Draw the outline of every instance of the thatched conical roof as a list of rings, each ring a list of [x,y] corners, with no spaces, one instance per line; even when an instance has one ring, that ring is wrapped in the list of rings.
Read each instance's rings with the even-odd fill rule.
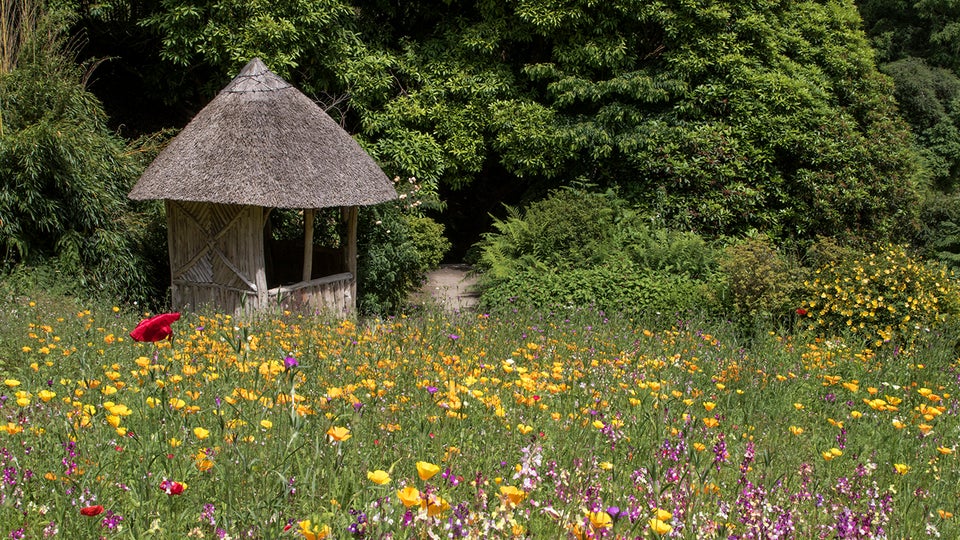
[[[178,134],[147,168],[129,195],[133,199],[163,199],[286,208],[317,208],[374,204],[397,198],[397,194],[390,180],[355,140],[310,99],[267,68],[260,59],[255,58]]]

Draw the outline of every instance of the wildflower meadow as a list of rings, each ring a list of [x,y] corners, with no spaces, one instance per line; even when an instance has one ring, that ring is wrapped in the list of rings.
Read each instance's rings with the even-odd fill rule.
[[[0,531],[4,538],[894,538],[958,537],[958,363],[951,338],[933,332],[908,344],[858,339],[856,333],[825,339],[800,328],[744,333],[734,325],[678,318],[661,325],[582,309],[543,314],[421,313],[414,316],[356,321],[278,313],[247,321],[220,314],[168,316],[155,328],[136,327],[148,314],[123,309],[70,307],[70,302],[18,297],[5,304],[0,409]]]

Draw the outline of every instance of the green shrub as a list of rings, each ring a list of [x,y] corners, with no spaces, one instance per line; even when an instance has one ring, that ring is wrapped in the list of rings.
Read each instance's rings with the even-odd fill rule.
[[[488,279],[505,279],[530,267],[547,268],[580,268],[600,263],[609,255],[616,252],[615,233],[619,200],[610,193],[594,193],[570,189],[553,191],[547,198],[533,203],[523,211],[509,207],[507,218],[493,222],[494,232],[486,233],[480,243],[480,258],[478,266],[484,270]]]
[[[609,312],[643,316],[674,315],[680,313],[712,311],[718,306],[716,289],[712,284],[692,279],[684,274],[660,271],[643,268],[628,260],[624,260],[581,269],[530,269],[519,272],[485,289],[481,297],[480,308],[491,311],[507,308],[548,310],[590,306]]]
[[[914,242],[924,257],[937,260],[953,268],[960,268],[960,195],[956,194],[948,195],[932,191],[923,202],[920,211],[922,225],[917,237]]]
[[[811,271],[829,265],[834,265],[863,256],[865,252],[861,249],[848,243],[841,242],[834,238],[828,237],[818,237],[812,244],[807,247],[803,262],[803,266]]]
[[[758,236],[744,239],[725,248],[721,259],[720,268],[725,280],[732,308],[735,313],[742,317],[756,317],[782,319],[794,312],[801,298],[802,268],[776,248],[770,239],[764,236]]]
[[[711,280],[717,270],[718,256],[716,249],[695,233],[687,231],[678,231],[654,227],[632,215],[627,219],[621,219],[618,229],[619,236],[617,244],[628,257],[641,268],[668,273],[681,273],[696,279]]]
[[[494,221],[495,232],[487,233],[477,247],[480,253],[479,267],[483,273],[480,282],[482,308],[494,310],[499,306],[527,304],[546,308],[593,305],[608,311],[636,313],[674,313],[693,309],[712,310],[719,305],[716,281],[716,251],[696,233],[666,230],[652,225],[650,219],[636,211],[612,192],[595,193],[572,189],[554,191],[545,199],[531,204],[524,212],[511,208],[506,219]]]
[[[420,259],[410,235],[410,231],[399,208],[394,203],[386,203],[360,209],[358,228],[358,292],[357,305],[360,312],[365,314],[394,312],[399,309],[409,292],[419,285],[422,275]]]
[[[420,267],[423,272],[436,268],[441,262],[444,256],[451,246],[450,242],[444,235],[444,226],[431,218],[425,216],[405,214],[404,217],[411,239],[420,258]]]
[[[439,264],[450,244],[443,235],[443,227],[427,217],[409,213],[409,209],[403,208],[403,203],[391,202],[361,209],[358,229],[358,309],[365,314],[395,313],[403,306],[409,294],[421,286],[427,271]]]
[[[877,347],[892,340],[898,343],[911,343],[924,333],[941,328],[960,312],[960,290],[946,267],[936,262],[925,262],[909,253],[904,245],[876,245],[870,254],[844,261],[836,261],[815,271],[811,280],[804,283],[807,300],[800,305],[807,326],[817,334],[830,336],[850,331],[874,342]]]

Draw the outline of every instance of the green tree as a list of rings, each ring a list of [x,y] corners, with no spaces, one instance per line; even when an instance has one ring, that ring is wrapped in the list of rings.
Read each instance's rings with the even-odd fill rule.
[[[884,64],[883,70],[893,78],[896,86],[895,95],[905,119],[909,122],[916,136],[934,187],[942,191],[953,191],[960,183],[960,78],[948,69],[930,66],[923,59],[910,57]]]
[[[160,58],[181,67],[180,72],[189,71],[208,73],[213,80],[205,80],[210,92],[222,87],[223,80],[232,76],[253,57],[260,57],[271,70],[293,83],[309,95],[335,105],[341,93],[346,91],[344,80],[347,65],[359,56],[365,61],[376,63],[376,59],[369,55],[364,56],[365,46],[355,30],[354,8],[345,0],[158,0],[153,11],[145,14],[137,23],[159,36],[161,45]],[[114,5],[137,4],[124,0],[112,0]]]
[[[960,74],[960,0],[858,0],[857,4],[863,19],[865,28],[877,52],[880,61],[886,63],[909,57],[923,58],[932,65],[948,69]]]
[[[933,185],[939,191],[954,191],[960,184],[960,1],[946,0],[906,2],[897,0],[860,0],[859,7],[868,34],[881,62],[881,69],[895,79],[896,97],[904,117],[914,131]]]
[[[602,186],[622,186],[624,195],[647,204],[673,225],[713,234],[736,234],[758,228],[778,237],[808,239],[827,232],[884,236],[915,223],[918,173],[906,126],[898,120],[889,81],[877,71],[855,7],[848,2],[758,2],[706,0],[694,2],[570,2],[559,8],[555,2],[528,0],[500,3],[451,2],[446,10],[438,6],[434,29],[416,40],[397,40],[394,95],[354,93],[354,105],[362,112],[364,133],[382,162],[404,164],[453,186],[465,186],[496,165],[531,184],[586,179]]]

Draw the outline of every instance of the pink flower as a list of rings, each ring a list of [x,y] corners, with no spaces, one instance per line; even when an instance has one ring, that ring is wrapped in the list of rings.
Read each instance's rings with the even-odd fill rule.
[[[135,329],[129,334],[135,341],[146,342],[157,342],[171,337],[172,333],[171,324],[181,317],[179,312],[161,314],[145,319],[139,323]]]

